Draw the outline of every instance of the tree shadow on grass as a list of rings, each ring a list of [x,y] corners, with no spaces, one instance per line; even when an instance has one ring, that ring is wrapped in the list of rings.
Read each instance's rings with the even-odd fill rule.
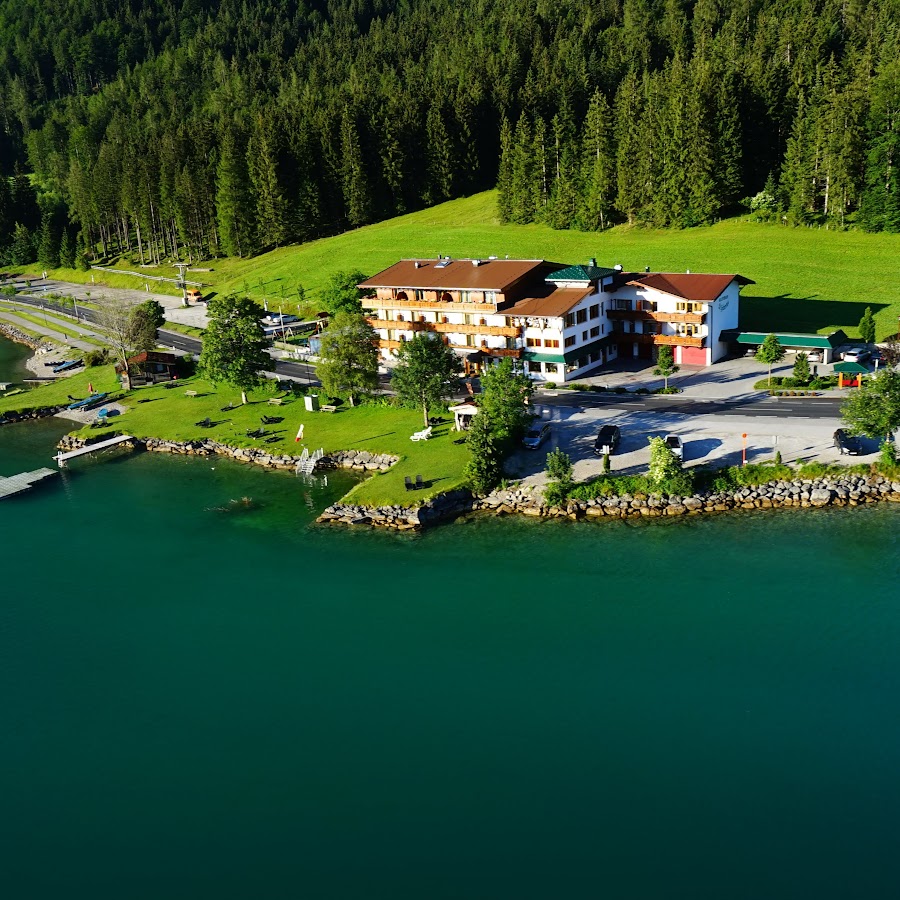
[[[395,435],[397,432],[389,432],[378,435],[372,436],[367,436],[356,441],[349,442],[350,446],[357,444],[361,444],[365,442]]]
[[[830,300],[820,299],[815,296],[797,297],[784,294],[771,297],[741,296],[740,324],[741,330],[764,332],[817,332],[824,329],[856,329],[867,307],[871,307],[874,315],[891,305],[886,303]]]

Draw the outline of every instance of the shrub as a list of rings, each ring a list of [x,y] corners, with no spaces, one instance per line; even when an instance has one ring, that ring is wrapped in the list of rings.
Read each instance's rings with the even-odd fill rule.
[[[617,394],[621,394],[628,393],[628,389],[625,387],[620,385],[613,388],[613,392]]]
[[[87,368],[92,368],[109,364],[110,360],[110,352],[105,348],[87,351],[83,357],[84,366]]]
[[[896,449],[893,442],[886,440],[882,442],[880,449],[879,465],[889,469],[893,468],[897,461]]]
[[[580,383],[574,383],[570,385],[570,390],[583,391],[588,391],[591,389],[589,385]]]
[[[651,393],[650,389],[643,387],[639,387],[641,388],[636,389],[634,393],[639,394],[646,395]]]
[[[669,395],[683,392],[681,388],[675,386],[671,386],[667,388],[664,387],[655,389],[652,393],[657,394],[662,394]]]
[[[543,385],[545,389],[554,389],[558,386],[555,382],[551,382],[549,381],[544,383],[544,385]]]

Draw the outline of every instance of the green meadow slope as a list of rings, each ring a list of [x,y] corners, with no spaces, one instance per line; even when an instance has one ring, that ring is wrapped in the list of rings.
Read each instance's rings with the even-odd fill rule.
[[[330,274],[355,268],[371,275],[403,257],[435,257],[440,254],[462,257],[503,256],[546,259],[566,263],[583,262],[595,256],[600,264],[641,271],[647,266],[656,271],[737,272],[756,281],[742,291],[741,324],[745,329],[826,332],[840,327],[853,337],[867,305],[875,311],[879,340],[896,332],[900,313],[900,235],[790,227],[758,223],[735,217],[709,227],[675,230],[618,227],[602,233],[554,230],[542,225],[500,225],[496,215],[496,191],[489,191],[332,237],[279,249],[251,259],[227,258],[210,263],[214,271],[197,275],[219,292],[239,292],[285,304],[286,309],[297,300],[299,284],[313,305]],[[58,270],[59,277],[70,277],[73,272]]]

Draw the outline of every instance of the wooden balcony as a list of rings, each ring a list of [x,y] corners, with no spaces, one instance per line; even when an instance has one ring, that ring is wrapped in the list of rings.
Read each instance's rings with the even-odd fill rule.
[[[696,347],[700,348],[705,346],[705,337],[673,335],[638,333],[614,332],[614,336],[617,342],[624,344],[630,343],[679,346]]]
[[[488,326],[447,323],[401,321],[373,318],[369,318],[368,322],[377,329],[411,331],[416,332],[433,332],[443,334],[458,334],[509,337],[513,338],[521,336],[521,329],[513,326]]]
[[[517,359],[521,358],[523,352],[521,349],[491,348],[484,346],[475,347],[464,345],[448,344],[453,349],[473,353],[480,350],[488,356],[504,357],[508,356]],[[383,339],[379,339],[379,345],[380,349],[397,350],[405,342]]]
[[[705,346],[706,337],[673,335],[652,335],[654,345],[677,345],[681,346],[701,348]]]
[[[681,324],[702,324],[707,313],[683,313],[660,311],[636,310],[611,310],[607,313],[609,320],[648,321],[663,322]]]
[[[498,302],[443,302],[437,299],[425,300],[399,300],[373,297],[362,299],[362,305],[364,309],[387,309],[455,312],[470,313],[496,313]]]

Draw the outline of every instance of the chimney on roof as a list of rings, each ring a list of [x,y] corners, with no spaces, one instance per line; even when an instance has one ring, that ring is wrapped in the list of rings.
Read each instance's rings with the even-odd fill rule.
[[[618,272],[616,273],[620,273],[624,270],[621,264],[616,264],[614,267],[614,271]]]
[[[589,263],[590,267],[595,268],[596,268],[597,264],[596,262],[596,258],[590,258]]]
[[[419,268],[421,264],[419,261],[415,261],[414,263],[414,267],[417,269]]]
[[[471,260],[473,266],[476,267],[480,266],[482,264],[482,260],[477,258]]]
[[[686,274],[691,274],[690,269],[687,269],[686,272]]]
[[[645,273],[650,273],[650,266],[645,266]]]

